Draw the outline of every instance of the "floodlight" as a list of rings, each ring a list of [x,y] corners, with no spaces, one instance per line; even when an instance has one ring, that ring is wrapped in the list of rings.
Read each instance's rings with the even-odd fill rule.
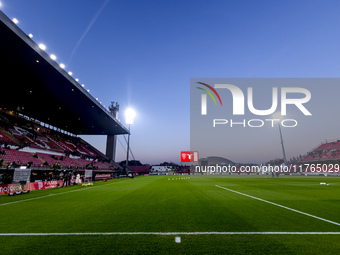
[[[272,115],[274,119],[279,119],[281,121],[284,119],[280,112],[276,112]]]
[[[56,60],[58,58],[53,54],[51,54],[50,57],[52,60]]]
[[[129,108],[128,108],[125,113],[126,117],[126,123],[129,125],[133,124],[134,119],[136,115],[135,111],[133,109]]]
[[[46,50],[46,46],[44,44],[40,43],[39,46],[40,49],[42,50]]]
[[[126,165],[126,169],[125,170],[127,174],[129,163],[128,164],[129,159],[130,141],[130,128],[131,124],[133,124],[134,119],[136,115],[135,111],[133,109],[129,108],[125,111],[126,121],[126,122],[129,126],[128,140],[127,145],[127,152]]]

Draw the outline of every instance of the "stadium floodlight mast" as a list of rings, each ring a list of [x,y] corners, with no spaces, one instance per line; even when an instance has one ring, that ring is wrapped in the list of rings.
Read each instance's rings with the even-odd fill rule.
[[[285,151],[284,147],[283,136],[282,138],[281,124],[280,124],[283,119],[283,117],[280,112],[277,112],[273,114],[273,118],[279,120],[279,124],[278,124],[280,136],[281,143],[283,154],[284,164],[287,164]]]
[[[131,124],[133,124],[135,116],[136,116],[136,114],[134,110],[130,108],[128,108],[125,112],[126,120],[126,124],[130,125],[129,126],[129,132],[128,137],[127,150],[126,167],[126,172],[128,169],[129,151],[130,150],[129,146],[130,140],[130,128]]]

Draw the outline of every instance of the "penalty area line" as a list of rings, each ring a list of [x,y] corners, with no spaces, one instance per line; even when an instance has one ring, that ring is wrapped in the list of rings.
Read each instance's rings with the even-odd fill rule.
[[[84,233],[0,233],[0,237],[3,236],[87,236],[104,235],[108,236],[121,235],[159,235],[163,236],[182,235],[340,235],[340,232],[92,232]]]
[[[273,205],[289,210],[297,213],[311,217],[316,219],[330,223],[335,225],[340,226],[340,223],[339,223],[322,218],[314,215],[297,210],[292,208],[288,207],[266,200],[256,197],[243,193],[233,190],[217,185],[215,185],[216,187],[232,192],[251,198],[267,203]]]

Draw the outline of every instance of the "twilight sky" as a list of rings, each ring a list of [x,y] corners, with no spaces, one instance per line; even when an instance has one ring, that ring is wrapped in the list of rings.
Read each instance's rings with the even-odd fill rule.
[[[107,107],[111,101],[120,102],[120,119],[124,122],[124,110],[132,106],[138,114],[131,129],[131,146],[134,156],[143,163],[153,164],[167,161],[180,162],[180,151],[190,150],[190,78],[256,78],[339,77],[340,41],[339,27],[340,23],[340,1],[226,1],[181,1],[173,0],[169,1],[67,0],[0,0],[1,5],[0,9],[11,19],[15,17],[19,20],[18,26],[27,34],[32,33],[34,42],[46,44],[46,53],[57,55],[57,63],[64,63],[66,71],[72,71],[75,78],[89,90],[91,94]],[[325,129],[321,130],[313,125],[308,126],[310,136],[300,137],[299,146],[287,145],[294,149],[286,153],[288,158],[305,153],[325,139],[335,139],[340,137],[334,128],[339,128],[325,125]],[[105,151],[105,137],[97,136],[85,138],[101,151]],[[327,93],[334,94],[330,88],[324,90],[320,89],[324,101],[316,103],[331,108],[337,107],[332,100],[327,100]],[[122,135],[117,146],[117,161],[124,160],[126,143]],[[263,162],[281,156],[280,150],[275,154],[264,154],[257,157],[256,162]],[[237,162],[249,162],[254,158],[229,158]],[[272,146],[280,146],[279,141]]]

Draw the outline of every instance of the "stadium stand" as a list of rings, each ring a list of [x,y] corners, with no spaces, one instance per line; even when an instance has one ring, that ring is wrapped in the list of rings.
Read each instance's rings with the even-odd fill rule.
[[[340,161],[340,140],[335,140],[331,142],[325,142],[318,146],[314,149],[307,153],[300,161],[301,163],[304,162],[331,162],[335,162]]]
[[[43,166],[43,161],[37,158],[33,157],[33,154],[27,152],[19,151],[18,151],[14,149],[7,149],[3,148],[2,151],[5,153],[0,155],[0,159],[3,159],[5,164],[12,165],[14,164],[18,166],[31,164],[29,165]]]
[[[149,174],[150,170],[150,167],[148,166],[130,166],[130,168],[132,172],[140,175],[141,174]]]
[[[0,129],[0,142],[3,144],[14,144],[12,143],[16,144],[13,140],[9,138],[11,136],[4,130]]]
[[[189,174],[190,172],[190,166],[176,166],[175,170],[174,171],[175,173],[182,174]]]
[[[8,176],[12,176],[15,169],[20,167],[32,169],[32,181],[59,180],[62,171],[71,175],[84,174],[85,169],[91,169],[97,172],[102,178],[113,177],[122,173],[122,167],[115,162],[116,135],[129,134],[129,130],[118,120],[118,105],[107,109],[60,66],[10,19],[0,11],[0,33],[5,40],[0,40],[2,68],[2,81],[12,81],[2,87],[2,96],[0,104],[0,185],[2,181],[1,176],[6,176],[6,184],[10,184]],[[79,137],[79,135],[107,135],[107,143],[106,155]],[[13,78],[13,66],[17,75]]]
[[[129,160],[129,172],[133,173],[135,175],[133,176],[140,175],[149,174],[150,172],[150,166],[148,165],[143,165],[140,161],[136,160]],[[119,164],[122,168],[126,167],[126,161],[121,161]]]
[[[85,169],[108,170],[113,171],[120,167],[116,164],[110,163],[105,156],[88,144],[82,139],[57,132],[41,126],[34,122],[18,117],[15,120],[15,125],[10,124],[15,118],[4,111],[0,113],[0,120],[10,119],[12,121],[0,121],[0,143],[2,144],[0,157],[3,161],[3,167],[21,166],[25,165],[35,169],[47,168],[54,169]]]

